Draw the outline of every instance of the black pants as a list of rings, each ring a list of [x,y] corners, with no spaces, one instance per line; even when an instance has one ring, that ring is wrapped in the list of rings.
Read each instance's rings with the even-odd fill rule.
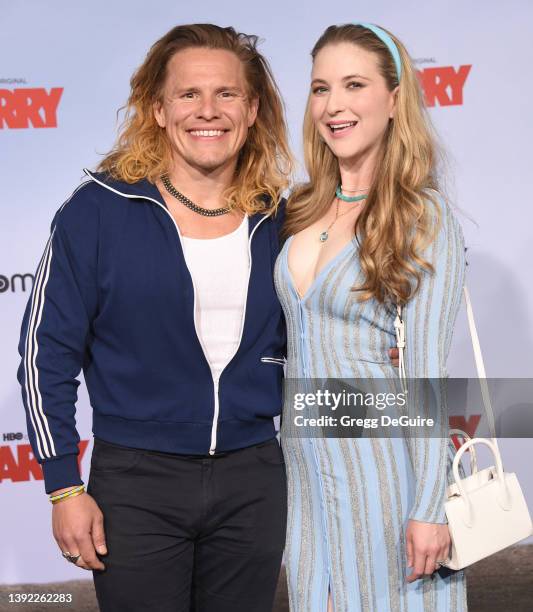
[[[102,612],[271,612],[285,542],[286,520],[286,478],[282,453],[276,438],[262,444],[210,457],[185,456],[126,448],[95,440],[88,491],[95,499],[104,515],[108,555],[102,558],[107,570],[93,572],[97,598]]]

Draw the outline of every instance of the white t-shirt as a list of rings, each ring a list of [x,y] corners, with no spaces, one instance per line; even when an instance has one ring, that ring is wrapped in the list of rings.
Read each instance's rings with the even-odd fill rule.
[[[247,295],[247,289],[249,274],[248,219],[246,215],[239,227],[229,234],[213,239],[201,239],[182,237],[184,256],[194,284],[196,299],[195,320],[200,339],[214,378],[218,379],[222,371],[234,355],[239,345]]]

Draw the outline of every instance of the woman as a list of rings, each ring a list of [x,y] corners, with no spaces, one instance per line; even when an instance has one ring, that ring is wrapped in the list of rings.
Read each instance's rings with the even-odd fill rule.
[[[402,306],[407,341],[405,363],[407,378],[442,378],[463,284],[465,263],[462,233],[451,211],[439,195],[435,167],[435,149],[416,74],[405,48],[396,38],[376,26],[361,24],[328,27],[313,49],[312,83],[304,123],[304,145],[309,182],[295,191],[289,201],[285,231],[288,238],[276,264],[276,287],[288,322],[288,378],[390,379],[391,388],[399,388],[398,373],[388,359],[387,350],[396,343],[396,305]],[[413,439],[376,437],[328,439],[294,437],[292,414],[286,409],[281,430],[287,466],[290,502],[286,559],[291,609],[298,612],[345,611],[466,610],[466,588],[463,572],[452,573],[439,566],[448,556],[450,540],[443,507],[450,449],[444,430],[441,437]]]

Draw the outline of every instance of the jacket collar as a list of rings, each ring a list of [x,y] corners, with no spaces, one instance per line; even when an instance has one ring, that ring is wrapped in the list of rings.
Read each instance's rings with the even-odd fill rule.
[[[93,172],[84,167],[84,172],[89,178],[116,193],[125,197],[144,198],[157,201],[161,205],[167,208],[165,202],[156,186],[145,178],[133,183],[128,183],[114,179],[106,173]],[[251,233],[257,224],[266,217],[270,216],[270,212],[266,213],[257,213],[249,217],[249,232]]]
[[[155,185],[144,178],[134,183],[129,183],[114,179],[106,173],[100,172],[92,172],[85,168],[84,169],[85,174],[92,180],[117,193],[126,197],[141,197],[155,200],[162,205],[166,207],[165,203],[159,191]]]

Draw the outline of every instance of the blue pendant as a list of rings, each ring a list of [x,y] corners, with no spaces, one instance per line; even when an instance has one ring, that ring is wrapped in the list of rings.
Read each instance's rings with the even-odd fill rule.
[[[319,239],[321,242],[325,242],[329,238],[328,231],[326,230],[320,234]]]

